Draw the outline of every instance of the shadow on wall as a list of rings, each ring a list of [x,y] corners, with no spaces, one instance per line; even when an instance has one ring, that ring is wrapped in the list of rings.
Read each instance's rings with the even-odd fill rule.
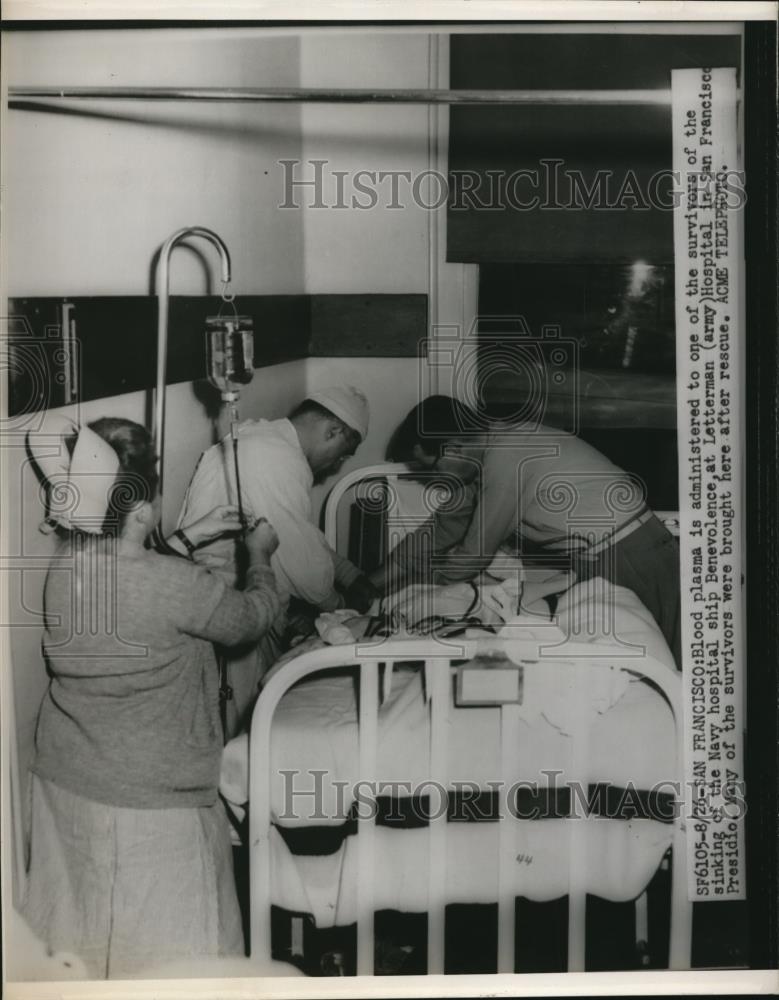
[[[263,109],[285,107],[288,103],[274,104],[270,102],[241,105],[244,120],[240,122],[215,117],[173,116],[166,112],[156,114],[152,112],[136,113],[103,110],[42,100],[16,98],[8,101],[9,110],[98,121],[176,131],[200,137],[218,138],[252,146],[260,139],[289,137],[291,128],[282,121],[251,121],[251,114],[260,115]],[[358,141],[353,129],[345,128],[343,132],[318,130],[307,127],[305,133],[306,143],[327,142],[328,149],[341,142],[345,147],[354,147],[359,140],[360,146],[369,141],[372,154],[385,150],[389,153],[406,152],[414,153],[425,152],[419,135],[385,134],[378,123],[375,135],[361,131]],[[212,110],[215,104],[205,103],[203,108]],[[299,131],[300,123],[296,122],[294,128]],[[231,109],[239,106],[227,104]]]

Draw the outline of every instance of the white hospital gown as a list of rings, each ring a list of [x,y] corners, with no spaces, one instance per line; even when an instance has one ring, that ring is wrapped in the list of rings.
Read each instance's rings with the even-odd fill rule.
[[[341,602],[334,583],[347,587],[359,574],[359,569],[333,552],[313,520],[311,493],[314,478],[291,421],[246,420],[238,426],[238,455],[242,502],[247,518],[266,517],[276,530],[280,543],[271,560],[283,609],[294,596],[323,610],[333,610]],[[286,622],[284,610],[271,632],[257,647],[231,652],[228,662],[228,681],[233,693],[227,707],[227,736],[234,736],[248,721],[248,713],[256,698],[261,678],[280,653]],[[203,453],[193,476],[179,518],[179,527],[198,519],[218,505],[237,502],[232,440],[229,436]],[[236,543],[229,539],[221,539],[197,549],[194,559],[224,576],[232,586],[236,582]]]
[[[313,475],[299,443],[296,431],[288,419],[245,421],[238,426],[238,456],[243,504],[247,517],[266,517],[275,528],[281,544],[271,560],[282,599],[294,596],[325,610],[337,607],[339,602],[335,588],[335,558],[323,535],[313,521],[311,499]],[[229,436],[203,453],[192,479],[179,518],[179,527],[202,516],[218,505],[237,502],[232,442]],[[235,547],[233,541],[222,539],[198,549],[195,559],[235,580]]]

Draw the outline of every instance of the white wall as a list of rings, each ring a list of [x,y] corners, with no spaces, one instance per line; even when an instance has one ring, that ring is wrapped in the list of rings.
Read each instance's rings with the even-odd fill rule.
[[[211,226],[225,239],[232,253],[235,293],[300,293],[303,289],[303,232],[301,219],[280,210],[275,170],[279,158],[300,156],[300,107],[293,105],[102,104],[72,106],[77,114],[10,111],[3,125],[3,293],[12,296],[149,295],[153,253],[169,234],[184,225]],[[175,29],[12,33],[3,37],[3,74],[12,85],[298,85],[300,44],[294,35],[269,36],[261,31]],[[16,562],[7,575],[14,695],[21,773],[31,758],[35,717],[47,681],[40,653],[42,585],[53,542],[37,530],[42,514],[35,478],[22,448],[4,439],[7,555]],[[171,528],[197,457],[213,440],[214,429],[188,383],[168,389],[164,526]],[[259,370],[243,396],[243,407],[254,416],[280,416],[305,393],[305,364],[299,362]],[[197,294],[208,291],[208,273],[218,276],[217,262],[207,244],[198,255],[186,249],[175,250],[171,270],[171,292]],[[110,414],[144,422],[148,404],[146,392],[90,402],[71,413],[83,421]],[[133,344],[116,343],[116,364]]]
[[[399,190],[402,209],[389,208],[392,198],[389,182],[375,184],[380,199],[374,208],[314,208],[312,194],[304,188],[295,193],[303,216],[305,287],[309,293],[428,293],[428,212],[413,204],[408,186]],[[309,104],[302,108],[302,176],[314,177],[311,160],[326,160],[324,202],[331,207],[338,202],[335,171],[346,171],[343,201],[351,205],[354,175],[358,171],[410,171],[414,177],[428,167],[428,120],[425,106],[327,105]],[[423,87],[427,85],[427,35],[349,34],[337,38],[315,33],[301,39],[301,85],[316,87]],[[418,399],[419,363],[415,358],[394,359],[332,358],[308,360],[307,381],[311,389],[338,382],[353,383],[367,394],[372,409],[369,437],[343,470],[382,461],[392,429]],[[329,489],[330,483],[316,488],[314,499],[317,508]]]
[[[235,293],[428,293],[441,289],[430,318],[458,324],[468,310],[463,266],[444,264],[443,209],[436,215],[405,198],[403,210],[389,208],[387,198],[373,209],[283,209],[282,159],[327,159],[327,170],[410,170],[413,176],[437,164],[431,141],[438,126],[422,106],[222,105],[99,102],[91,107],[74,103],[51,113],[11,110],[4,129],[3,289],[8,296],[150,294],[154,250],[178,227],[195,224],[213,227],[232,249]],[[3,37],[3,75],[10,84],[130,85],[421,87],[440,84],[429,64],[429,38],[421,33],[270,34],[262,29],[179,29],[11,33]],[[39,648],[42,581],[53,541],[37,532],[41,514],[36,482],[21,448],[5,448],[8,537],[15,542],[10,554],[26,566],[8,574],[15,702],[21,770],[30,760],[35,718],[46,679]],[[358,384],[368,395],[372,412],[370,436],[351,464],[380,462],[393,429],[430,382],[425,363],[414,359],[330,358],[260,369],[241,399],[243,415],[279,417],[313,388],[338,382]],[[214,430],[188,383],[168,389],[164,526],[170,529],[199,452],[212,441]],[[177,249],[171,271],[172,294],[199,294],[208,290],[207,275],[217,273],[210,246],[199,254]],[[144,421],[148,394],[137,393],[88,403],[75,414],[83,420],[110,414]],[[132,344],[116,343],[117,365]],[[30,569],[32,557],[40,557],[40,570]]]
[[[445,204],[436,210],[424,206],[434,203],[439,189],[420,187],[421,203],[415,201],[412,181],[430,169],[446,172],[446,113],[432,114],[426,105],[305,105],[302,110],[302,165],[296,177],[312,180],[316,172],[310,161],[324,160],[324,208],[314,207],[313,189],[295,188],[294,198],[303,217],[305,289],[310,293],[420,293],[429,295],[430,324],[443,323],[469,327],[476,304],[470,299],[476,269],[445,263]],[[441,45],[438,67],[428,34],[350,32],[334,37],[323,32],[305,33],[300,40],[301,86],[344,88],[423,88],[448,85],[447,45]],[[307,370],[309,388],[340,381],[351,382],[366,391],[371,404],[371,429],[367,440],[343,470],[383,460],[392,431],[409,409],[433,386],[433,378],[424,359],[309,359]],[[364,205],[369,199],[353,186],[357,171],[376,172],[376,182],[364,177],[362,182],[374,188],[379,198],[374,208],[339,207],[338,172],[345,172],[340,200],[351,206],[353,196]],[[379,171],[401,171],[411,174],[411,182],[400,177],[394,202],[404,207],[394,209],[391,180],[378,178]],[[320,503],[330,484],[325,484],[315,492],[315,503]],[[436,138],[442,151],[436,153]]]
[[[300,109],[298,105],[104,102],[58,104],[58,114],[10,110],[3,128],[6,150],[4,216],[7,249],[5,285],[9,295],[149,294],[151,255],[170,233],[183,226],[197,224],[216,228],[233,252],[235,292],[299,292],[302,287],[302,228],[291,214],[279,211],[275,175],[276,161],[300,153]],[[10,85],[214,86],[297,85],[300,42],[293,35],[270,38],[260,30],[166,29],[150,30],[36,32],[6,34],[3,39],[4,73]],[[205,291],[205,271],[193,253],[177,252],[172,271],[173,292],[197,294]]]
[[[306,208],[304,212],[306,290],[310,292],[427,292],[427,211],[413,204],[407,184],[401,187],[399,200],[404,209],[390,209],[391,196],[389,180],[376,185],[381,199],[375,208]],[[428,168],[428,111],[424,105],[329,105],[310,104],[302,106],[303,161],[326,160],[326,204],[336,203],[335,171],[346,171],[344,200],[351,205],[352,183],[356,171],[409,171],[415,176]],[[303,35],[300,43],[301,85],[315,87],[426,87],[428,74],[428,36],[385,33],[331,35],[320,33]],[[301,191],[300,201],[310,205],[309,192]],[[306,166],[306,176],[313,176],[313,167]]]

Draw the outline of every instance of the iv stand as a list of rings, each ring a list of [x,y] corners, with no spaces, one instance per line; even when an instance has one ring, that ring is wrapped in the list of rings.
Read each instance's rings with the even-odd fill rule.
[[[229,252],[225,243],[215,232],[204,227],[195,226],[181,229],[171,235],[161,247],[156,272],[156,288],[158,300],[157,345],[157,362],[155,404],[155,415],[153,427],[153,440],[159,468],[159,492],[161,497],[163,492],[164,456],[165,395],[169,312],[169,283],[170,257],[173,250],[180,242],[190,237],[200,237],[211,243],[217,250],[220,256],[222,282],[226,285],[231,281],[231,262]]]
[[[231,279],[231,260],[226,244],[215,232],[204,227],[195,226],[181,229],[172,234],[161,247],[156,272],[156,288],[158,300],[157,345],[157,362],[154,423],[152,433],[155,452],[158,458],[159,494],[162,499],[164,468],[164,443],[167,353],[169,314],[170,257],[173,250],[180,242],[190,237],[200,237],[211,243],[220,255],[222,283],[227,286]],[[228,682],[226,661],[224,655],[217,653],[220,679],[220,714],[224,733],[226,729],[226,703],[233,695]],[[239,512],[242,528],[245,528],[238,471],[236,426],[237,420],[237,407],[235,399],[231,403],[231,433],[233,444]],[[153,543],[158,547],[163,540],[159,524],[154,532]]]

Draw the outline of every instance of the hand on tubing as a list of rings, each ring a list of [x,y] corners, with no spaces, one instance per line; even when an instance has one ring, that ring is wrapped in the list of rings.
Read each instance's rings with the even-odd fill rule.
[[[197,520],[181,527],[184,532],[194,546],[198,546],[214,540],[222,535],[239,531],[241,527],[238,507],[234,505],[219,505]]]
[[[245,543],[252,562],[256,561],[267,562],[279,546],[279,539],[274,527],[262,516],[255,522],[254,527],[245,535]]]

